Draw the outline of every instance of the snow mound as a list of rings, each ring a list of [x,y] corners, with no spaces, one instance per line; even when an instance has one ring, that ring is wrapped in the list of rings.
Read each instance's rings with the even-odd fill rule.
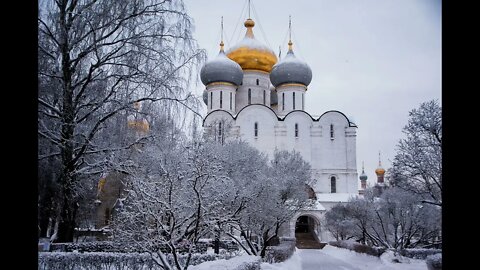
[[[261,265],[261,269],[264,270],[286,270],[284,269],[293,270],[302,270],[301,263],[301,259],[298,252],[298,248],[296,250],[291,257],[287,260],[283,262],[279,263],[271,263],[273,264],[267,263],[262,263]]]

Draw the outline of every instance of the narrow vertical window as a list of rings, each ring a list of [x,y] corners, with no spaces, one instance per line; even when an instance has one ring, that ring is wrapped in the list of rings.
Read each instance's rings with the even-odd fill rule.
[[[232,110],[232,92],[230,92],[230,110]]]
[[[251,90],[249,87],[248,92],[248,103],[250,106],[251,102]]]
[[[212,110],[213,106],[213,92],[211,92],[210,97],[210,107]]]
[[[259,79],[256,79],[256,85],[259,85]]]
[[[111,210],[108,208],[106,208],[105,211],[105,219],[104,221],[105,225],[109,225],[110,223],[111,214]]]
[[[222,108],[223,98],[223,91],[220,91],[220,108]]]
[[[223,143],[222,124],[223,123],[219,122],[218,129],[218,141],[222,143]]]
[[[333,175],[331,178],[331,193],[336,193],[336,179]]]
[[[258,137],[258,122],[255,122],[254,125],[254,136],[257,137]]]
[[[304,93],[302,93],[302,110],[304,110]]]
[[[285,101],[284,103],[285,97],[285,93],[282,93],[282,111],[286,109],[284,108],[285,106]]]
[[[298,137],[298,132],[299,134],[298,127],[298,123],[295,123],[295,137],[299,138]]]
[[[295,92],[293,92],[293,110],[295,110]]]
[[[264,90],[263,95],[263,102],[265,106],[266,104],[266,90]]]
[[[334,128],[332,123],[330,126],[330,137],[333,141],[334,137]]]

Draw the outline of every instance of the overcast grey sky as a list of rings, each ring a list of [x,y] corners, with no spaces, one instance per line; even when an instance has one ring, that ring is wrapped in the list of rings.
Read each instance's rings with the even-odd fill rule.
[[[305,110],[313,115],[319,115],[329,110],[340,110],[357,124],[357,166],[360,174],[363,160],[370,185],[376,180],[374,171],[378,164],[378,151],[382,151],[382,164],[385,169],[390,167],[398,140],[403,137],[402,130],[408,119],[408,112],[422,102],[437,98],[441,103],[441,1],[435,0],[252,0],[251,16],[256,24],[253,30],[257,39],[269,46],[277,55],[281,44],[283,56],[287,49],[288,16],[292,15],[292,38],[295,55],[308,63],[312,70],[313,78],[305,97]],[[207,50],[210,60],[218,54],[220,37],[220,17],[224,16],[224,42],[227,50],[245,35],[243,23],[248,16],[246,5],[247,0],[184,0],[189,15],[194,19],[195,29],[194,36],[201,47]],[[195,92],[200,96],[204,88],[200,83]]]

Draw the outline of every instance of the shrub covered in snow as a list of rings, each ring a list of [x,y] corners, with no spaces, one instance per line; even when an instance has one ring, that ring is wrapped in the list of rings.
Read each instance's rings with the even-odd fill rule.
[[[238,256],[227,260],[222,259],[220,260],[212,261],[193,266],[188,270],[207,270],[211,269],[234,270],[260,270],[260,257],[247,255]]]
[[[83,253],[75,252],[40,252],[38,259],[38,269],[58,270],[62,269],[144,269],[159,269],[149,254],[145,253],[129,253],[107,252],[87,252]],[[221,259],[227,259],[232,256],[228,254],[193,254],[190,260],[190,265],[195,265],[210,261]],[[183,264],[188,255],[183,255],[178,258]],[[173,256],[170,255],[166,258],[172,263],[173,261]],[[244,268],[247,269],[256,269],[254,268]]]
[[[267,247],[264,261],[271,263],[276,263],[286,261],[295,251],[296,238],[292,238],[282,237],[284,238],[280,238],[280,244],[277,246],[271,246]]]
[[[428,257],[426,256],[437,254],[442,252],[442,250],[440,249],[402,249],[404,250],[399,250],[399,253],[403,256],[416,259],[425,259]]]
[[[441,270],[442,268],[442,253],[438,253],[436,254],[427,256],[426,258],[426,262],[428,270]]]
[[[354,251],[358,253],[362,253],[378,257],[382,255],[386,250],[385,248],[372,247],[355,242],[351,241],[330,241],[329,244],[336,247],[348,249]]]
[[[133,249],[131,245],[121,245],[121,244],[109,241],[96,241],[94,242],[67,243],[58,243],[52,244],[51,251],[70,252],[76,251],[81,252],[118,252],[122,253],[127,252],[141,252]]]
[[[124,253],[106,253],[102,252],[90,253],[66,252],[52,252],[50,253],[39,253],[38,260],[38,269],[53,270],[74,269],[141,269],[145,267],[148,269],[155,269],[155,264],[148,254]]]

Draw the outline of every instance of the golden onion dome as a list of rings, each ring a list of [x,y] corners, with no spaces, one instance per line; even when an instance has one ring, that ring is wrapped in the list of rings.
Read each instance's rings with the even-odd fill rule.
[[[140,112],[141,107],[141,103],[136,101],[133,105],[133,107],[137,112],[134,114],[128,116],[127,119],[127,125],[129,128],[141,133],[145,134],[149,132],[150,128],[149,122],[144,118],[143,117],[139,117],[138,112]]]
[[[384,169],[380,167],[376,169],[375,172],[377,175],[383,175],[385,173],[385,169]]]
[[[148,121],[145,119],[136,119],[133,117],[131,117],[127,122],[128,127],[136,131],[143,133],[149,133],[147,132],[151,129],[150,128]]]
[[[379,151],[379,162],[378,167],[375,171],[376,174],[379,175],[383,175],[385,173],[385,169],[382,167],[381,162],[381,155]]]
[[[243,70],[258,70],[270,73],[272,69],[273,65],[277,64],[277,58],[275,54],[272,50],[255,39],[252,28],[253,28],[255,24],[253,20],[249,18],[245,21],[244,25],[247,29],[245,36],[240,42],[231,48],[227,52],[227,57],[236,62],[240,65]]]

